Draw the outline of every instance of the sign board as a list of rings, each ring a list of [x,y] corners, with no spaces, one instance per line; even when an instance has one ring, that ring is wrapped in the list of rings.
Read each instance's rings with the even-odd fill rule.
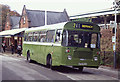
[[[86,24],[74,23],[73,26],[74,28],[79,29],[88,29],[92,30],[93,29],[93,25],[91,24]]]
[[[113,51],[115,51],[116,47],[115,49],[115,44],[113,44]]]
[[[115,40],[115,36],[112,36],[112,42],[115,42],[116,38]]]
[[[114,27],[115,25],[115,21],[110,21],[110,27]]]

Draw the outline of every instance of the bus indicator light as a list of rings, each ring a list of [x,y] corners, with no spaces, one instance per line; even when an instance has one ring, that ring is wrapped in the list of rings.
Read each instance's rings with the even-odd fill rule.
[[[65,51],[68,53],[71,51],[68,49]]]
[[[101,52],[97,52],[97,55],[101,54],[99,53]]]

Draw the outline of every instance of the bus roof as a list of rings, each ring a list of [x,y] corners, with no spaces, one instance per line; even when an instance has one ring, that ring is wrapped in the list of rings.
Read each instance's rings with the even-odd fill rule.
[[[24,31],[26,32],[30,32],[44,30],[49,30],[58,29],[62,29],[65,28],[63,29],[75,30],[88,31],[95,32],[99,32],[100,31],[100,27],[97,25],[93,23],[88,22],[76,21],[71,21],[67,22],[59,23],[56,24],[48,25],[37,27],[28,28],[28,29]],[[82,26],[81,27],[81,25],[82,25]]]
[[[59,23],[55,24],[42,26],[38,27],[33,27],[26,30],[25,31],[25,32],[36,31],[48,29],[46,30],[50,29],[48,30],[55,29],[63,29],[65,24],[68,22],[62,22],[64,23]]]

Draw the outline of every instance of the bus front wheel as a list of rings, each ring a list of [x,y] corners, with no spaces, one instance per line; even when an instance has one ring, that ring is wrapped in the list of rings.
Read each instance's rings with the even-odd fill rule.
[[[81,73],[83,71],[83,67],[78,67],[78,69]]]

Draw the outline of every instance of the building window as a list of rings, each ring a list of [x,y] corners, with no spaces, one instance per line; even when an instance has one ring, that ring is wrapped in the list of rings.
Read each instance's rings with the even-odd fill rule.
[[[25,24],[26,19],[24,15],[23,20],[23,24]]]
[[[9,25],[9,24],[7,21],[7,29]]]

